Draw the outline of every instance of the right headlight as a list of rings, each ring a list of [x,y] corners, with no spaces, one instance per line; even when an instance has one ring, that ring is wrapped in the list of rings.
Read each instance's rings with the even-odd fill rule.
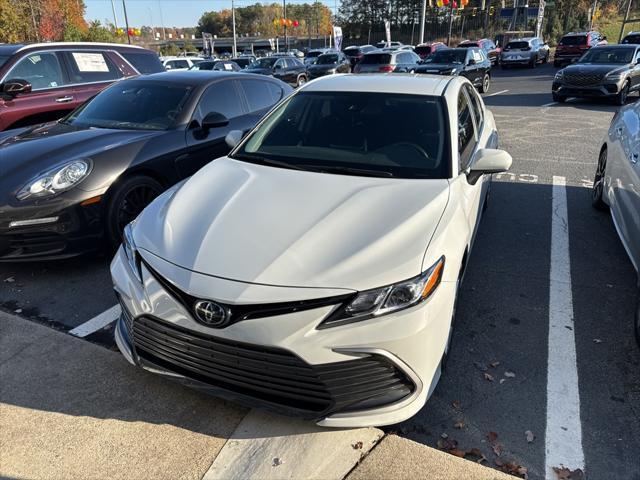
[[[438,261],[423,273],[411,279],[383,287],[360,292],[348,303],[341,306],[326,318],[317,328],[321,329],[351,323],[377,317],[415,306],[430,297],[440,283],[443,274],[445,259],[443,255]]]
[[[51,196],[65,191],[71,189],[87,177],[91,170],[91,162],[87,159],[80,159],[68,163],[50,170],[34,179],[20,189],[16,195],[18,200],[24,200],[30,198],[39,198]]]
[[[561,80],[563,77],[563,71],[561,70],[555,73],[554,80]]]

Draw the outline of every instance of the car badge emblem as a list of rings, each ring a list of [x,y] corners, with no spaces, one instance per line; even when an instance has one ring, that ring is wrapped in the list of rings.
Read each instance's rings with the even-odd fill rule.
[[[220,328],[227,325],[230,318],[230,313],[228,309],[214,302],[205,300],[200,300],[195,303],[194,308],[194,312],[197,320],[204,325],[211,327]]]

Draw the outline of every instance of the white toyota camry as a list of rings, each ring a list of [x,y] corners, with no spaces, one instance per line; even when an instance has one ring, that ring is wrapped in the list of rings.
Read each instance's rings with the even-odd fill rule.
[[[248,404],[308,418],[323,426],[344,427],[393,424],[412,416],[424,405],[440,377],[442,361],[447,353],[457,293],[490,186],[491,174],[509,169],[512,157],[499,149],[495,120],[469,81],[459,77],[396,75],[332,76],[309,83],[275,107],[243,140],[240,131],[228,134],[228,143],[238,143],[228,156],[213,161],[188,180],[158,197],[125,231],[125,241],[112,262],[111,271],[123,313],[116,330],[117,345],[131,363],[217,395]]]

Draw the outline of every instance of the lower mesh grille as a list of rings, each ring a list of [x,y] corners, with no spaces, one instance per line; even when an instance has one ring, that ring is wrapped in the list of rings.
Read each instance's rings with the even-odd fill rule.
[[[134,320],[132,330],[136,353],[139,357],[181,375],[227,391],[291,410],[303,415],[318,416],[343,411],[371,408],[400,400],[413,392],[415,386],[409,378],[385,357],[374,355],[347,361],[312,366],[286,350],[231,341],[188,330],[152,317],[139,317]]]

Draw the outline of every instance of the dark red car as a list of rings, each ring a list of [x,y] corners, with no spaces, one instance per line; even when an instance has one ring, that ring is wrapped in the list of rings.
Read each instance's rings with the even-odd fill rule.
[[[157,55],[152,51],[130,45],[91,43],[48,43],[42,44],[21,45],[17,44],[0,45],[0,131],[50,121],[60,118],[83,103],[105,87],[117,80],[137,75],[165,71]]]
[[[554,58],[554,66],[557,67],[574,62],[582,56],[586,51],[592,47],[600,45],[605,45],[608,43],[605,36],[595,31],[587,32],[572,32],[565,34],[557,45]]]
[[[417,45],[414,49],[414,52],[419,55],[422,60],[427,58],[439,50],[448,48],[444,43],[440,42],[433,42],[429,43],[425,43]]]
[[[496,45],[494,41],[490,39],[486,39],[473,40],[466,40],[462,42],[458,45],[458,48],[478,47],[482,49],[491,62],[492,65],[497,65],[499,62],[500,56],[502,49]]]

